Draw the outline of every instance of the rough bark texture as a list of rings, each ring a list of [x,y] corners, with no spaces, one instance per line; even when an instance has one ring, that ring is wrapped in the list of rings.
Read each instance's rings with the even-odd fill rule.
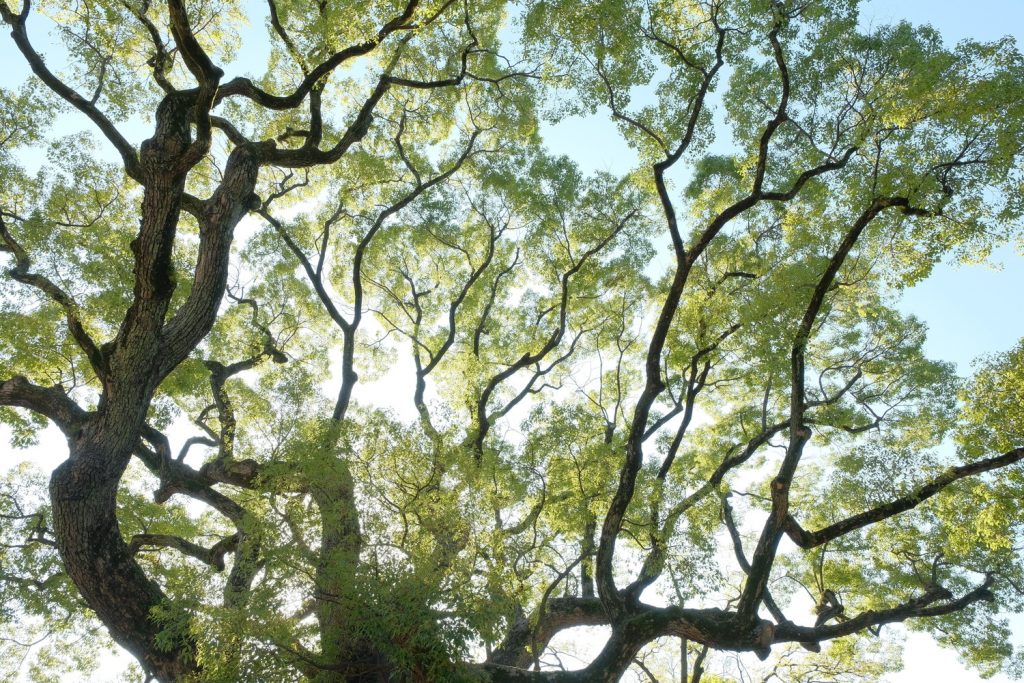
[[[189,167],[184,160],[193,143],[190,127],[195,99],[178,94],[166,96],[158,111],[155,135],[142,145],[139,166],[144,189],[139,234],[131,245],[135,260],[133,299],[116,338],[102,348],[104,356],[103,389],[98,410],[69,436],[70,458],[52,473],[50,488],[57,544],[68,574],[116,641],[139,659],[145,669],[160,680],[183,680],[196,671],[195,645],[186,634],[157,643],[157,634],[170,625],[188,633],[187,615],[177,615],[158,586],[145,575],[121,535],[117,519],[116,494],[121,477],[144,432],[146,412],[158,384],[193,348],[211,328],[225,287],[233,228],[249,209],[258,171],[257,157],[247,148],[237,149],[229,159],[222,182],[199,216],[201,245],[192,292],[170,322],[165,321],[176,282],[171,260]],[[166,625],[153,620],[155,609],[187,623]]]
[[[116,515],[115,498],[120,476],[109,464],[119,459],[109,451],[88,446],[72,452],[71,457],[53,473],[50,486],[54,525],[58,547],[68,573],[85,600],[106,626],[112,638],[140,661],[145,668],[160,680],[180,682],[196,671],[193,644],[187,641],[163,647],[157,645],[157,634],[164,628],[152,618],[151,609],[162,606],[169,607],[160,588],[146,576],[122,538]],[[128,458],[121,455],[122,464]]]

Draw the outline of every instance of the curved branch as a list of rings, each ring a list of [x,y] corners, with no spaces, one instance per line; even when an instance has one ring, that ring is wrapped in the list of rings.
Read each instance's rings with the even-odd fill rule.
[[[239,540],[238,534],[226,537],[209,548],[204,547],[177,536],[165,534],[152,534],[144,533],[134,535],[128,545],[130,552],[137,553],[145,548],[171,548],[211,566],[219,572],[223,571],[225,567],[224,556],[230,552],[234,552]]]
[[[817,531],[805,531],[792,516],[787,515],[783,529],[793,542],[802,548],[807,549],[819,546],[859,529],[912,509],[958,480],[1015,464],[1024,460],[1024,448],[1017,448],[1002,455],[951,468],[908,494],[876,507],[857,514]]]
[[[779,624],[776,629],[775,642],[790,642],[813,643],[848,635],[867,629],[890,623],[902,622],[912,618],[935,617],[955,613],[981,601],[992,601],[994,597],[991,590],[994,580],[993,575],[987,575],[982,584],[958,598],[954,599],[947,589],[937,587],[898,606],[877,611],[869,610],[842,622],[814,627],[802,627],[792,623]]]
[[[567,328],[570,282],[573,276],[581,270],[587,261],[602,250],[637,216],[638,212],[634,209],[618,222],[612,230],[594,246],[582,254],[569,270],[562,274],[560,281],[561,289],[559,304],[559,319],[557,328],[550,335],[542,347],[535,352],[527,352],[503,371],[491,377],[481,393],[475,408],[477,423],[475,433],[470,435],[477,459],[482,458],[482,446],[491,426],[493,415],[487,415],[487,405],[491,396],[499,385],[523,369],[541,361],[561,342]]]
[[[30,9],[30,0],[25,0],[21,14],[14,14],[4,1],[0,0],[0,17],[11,26],[11,36],[28,63],[32,71],[49,89],[88,117],[114,146],[120,154],[126,173],[136,181],[142,183],[142,175],[136,150],[121,134],[107,116],[98,109],[94,103],[84,98],[50,71],[40,55],[34,48],[28,38],[26,30],[26,22]]]
[[[591,625],[603,625],[609,623],[608,617],[599,599],[595,597],[561,597],[548,600],[544,611],[531,617],[521,616],[512,624],[506,637],[487,659],[488,664],[526,669],[533,661],[529,648],[535,645],[538,652],[543,650],[554,636],[560,631],[578,626]]]
[[[84,327],[79,316],[77,303],[60,287],[47,277],[30,271],[31,259],[25,250],[10,232],[0,214],[0,252],[5,251],[13,254],[15,259],[15,267],[8,270],[8,274],[12,279],[35,288],[42,292],[59,305],[64,311],[68,329],[75,341],[85,354],[97,376],[102,380],[106,375],[106,362],[101,352]]]
[[[609,611],[620,615],[627,607],[618,601],[619,592],[615,584],[612,568],[616,540],[635,490],[636,479],[643,464],[643,443],[650,411],[656,398],[666,387],[662,377],[661,360],[669,332],[693,266],[714,238],[733,220],[764,201],[783,201],[794,198],[811,178],[845,167],[855,150],[851,147],[840,159],[831,159],[802,173],[787,191],[765,193],[762,187],[771,139],[778,128],[787,118],[788,76],[780,49],[775,48],[783,84],[783,96],[774,118],[767,124],[760,140],[754,182],[750,193],[721,212],[701,232],[688,250],[683,246],[672,204],[662,182],[659,191],[676,255],[676,270],[662,306],[648,349],[645,365],[645,385],[635,405],[632,425],[626,441],[625,460],[620,471],[620,479],[603,524],[597,556],[596,578],[599,591]],[[655,165],[656,180],[679,157],[674,155]],[[780,26],[776,25],[768,35],[775,47]],[[690,127],[677,152],[681,154],[694,129]],[[719,29],[718,55],[720,61],[724,29]]]
[[[817,283],[793,340],[791,355],[791,400],[789,420],[790,439],[786,454],[771,487],[772,506],[750,563],[751,567],[738,607],[739,611],[752,617],[756,612],[765,590],[788,513],[790,486],[811,433],[804,419],[807,404],[805,392],[805,349],[820,311],[836,277],[856,243],[871,222],[886,209],[899,206],[905,213],[919,215],[928,213],[911,206],[908,199],[901,197],[886,197],[873,200],[868,208],[863,211],[847,232]]]
[[[238,77],[224,84],[216,94],[215,103],[232,96],[243,96],[269,109],[278,110],[285,110],[297,107],[310,93],[319,81],[340,65],[356,57],[367,54],[373,50],[389,36],[397,31],[413,29],[416,25],[409,23],[419,4],[419,0],[409,0],[402,12],[384,25],[372,39],[348,47],[335,53],[312,69],[295,90],[290,94],[283,96],[272,95],[257,86],[248,78]]]
[[[0,406],[14,406],[28,409],[45,416],[55,423],[66,434],[70,434],[86,421],[90,414],[70,399],[60,386],[44,387],[33,384],[23,376],[17,375],[7,380],[0,381]]]

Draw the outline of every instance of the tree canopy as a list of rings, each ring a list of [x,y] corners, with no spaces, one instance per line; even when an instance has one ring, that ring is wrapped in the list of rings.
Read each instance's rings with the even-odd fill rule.
[[[1021,240],[1024,205],[1024,61],[1012,39],[947,46],[929,26],[861,24],[856,0],[319,0],[158,0],[0,0],[0,15],[32,78],[0,92],[0,413],[16,447],[30,446],[50,423],[67,438],[67,457],[51,472],[12,466],[0,482],[0,675],[50,680],[62,671],[88,671],[111,640],[136,658],[146,681],[507,681],[728,680],[727,658],[740,656],[781,681],[875,680],[898,663],[890,623],[930,632],[985,674],[1020,669],[1004,615],[1023,610],[1024,344],[980,361],[972,378],[924,354],[925,324],[896,308],[900,295],[944,260],[983,260],[994,246]],[[543,126],[574,116],[610,116],[637,158],[631,171],[590,173],[544,147]],[[558,653],[586,625],[597,643],[575,664]]]

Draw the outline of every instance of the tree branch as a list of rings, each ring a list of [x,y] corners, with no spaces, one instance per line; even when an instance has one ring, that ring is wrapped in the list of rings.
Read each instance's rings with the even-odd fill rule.
[[[120,154],[126,173],[136,181],[142,183],[142,175],[136,150],[121,134],[107,116],[100,111],[93,103],[83,97],[53,74],[45,64],[40,54],[35,51],[28,38],[26,30],[26,21],[30,10],[31,0],[23,0],[23,8],[21,14],[14,14],[9,8],[4,0],[0,0],[0,17],[11,26],[11,34],[17,46],[25,58],[34,74],[53,92],[87,116],[99,129]]]
[[[177,536],[165,534],[152,534],[144,533],[134,535],[128,545],[130,551],[135,554],[146,548],[171,548],[211,566],[219,572],[223,571],[225,567],[224,556],[230,552],[234,552],[239,540],[239,535],[235,534],[219,541],[209,549]]]
[[[1015,464],[1024,459],[1024,448],[1017,448],[1002,455],[951,468],[908,494],[866,511],[857,514],[817,531],[810,532],[803,529],[792,516],[787,515],[783,529],[790,539],[800,547],[806,549],[817,547],[859,529],[912,509],[943,490],[958,480]]]
[[[23,376],[17,375],[7,380],[0,381],[0,406],[14,406],[28,409],[45,416],[55,423],[65,434],[70,435],[89,418],[89,413],[81,408],[57,385],[48,388],[35,385]]]

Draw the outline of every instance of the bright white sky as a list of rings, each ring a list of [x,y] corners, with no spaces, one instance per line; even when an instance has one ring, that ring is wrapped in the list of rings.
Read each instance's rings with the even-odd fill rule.
[[[993,259],[1002,269],[982,266],[961,267],[939,266],[931,277],[907,293],[901,308],[927,321],[930,331],[927,347],[931,356],[957,363],[961,373],[969,372],[972,361],[983,354],[1009,349],[1024,333],[1024,308],[1019,300],[1024,289],[1024,256],[1008,247],[1000,250]],[[870,0],[862,14],[864,24],[883,24],[906,18],[915,23],[929,23],[936,27],[950,44],[965,38],[994,39],[1010,33],[1024,46],[1024,0]],[[545,137],[552,150],[572,157],[586,170],[626,170],[634,158],[610,122],[599,118],[567,122],[547,129]],[[954,653],[940,649],[926,636],[910,634],[905,642],[906,669],[888,679],[892,683],[916,683],[923,681],[978,683],[982,680],[959,664]],[[16,86],[27,72],[7,35],[0,37],[0,64],[4,65],[3,85]],[[60,435],[54,434],[32,450],[20,454],[45,467],[53,467],[66,453]],[[244,72],[251,63],[262,63],[260,49],[245,45],[238,60]],[[1016,619],[1018,640],[1024,642],[1024,619]],[[0,457],[0,470],[14,465],[15,457]],[[46,42],[38,32],[45,24],[38,21],[35,41],[43,46]],[[129,137],[142,139],[148,130],[137,136],[129,133]],[[998,676],[993,681],[1009,681],[1006,676]],[[6,441],[0,428],[0,444]],[[262,37],[260,26],[253,32]],[[109,670],[101,679],[109,680]]]

